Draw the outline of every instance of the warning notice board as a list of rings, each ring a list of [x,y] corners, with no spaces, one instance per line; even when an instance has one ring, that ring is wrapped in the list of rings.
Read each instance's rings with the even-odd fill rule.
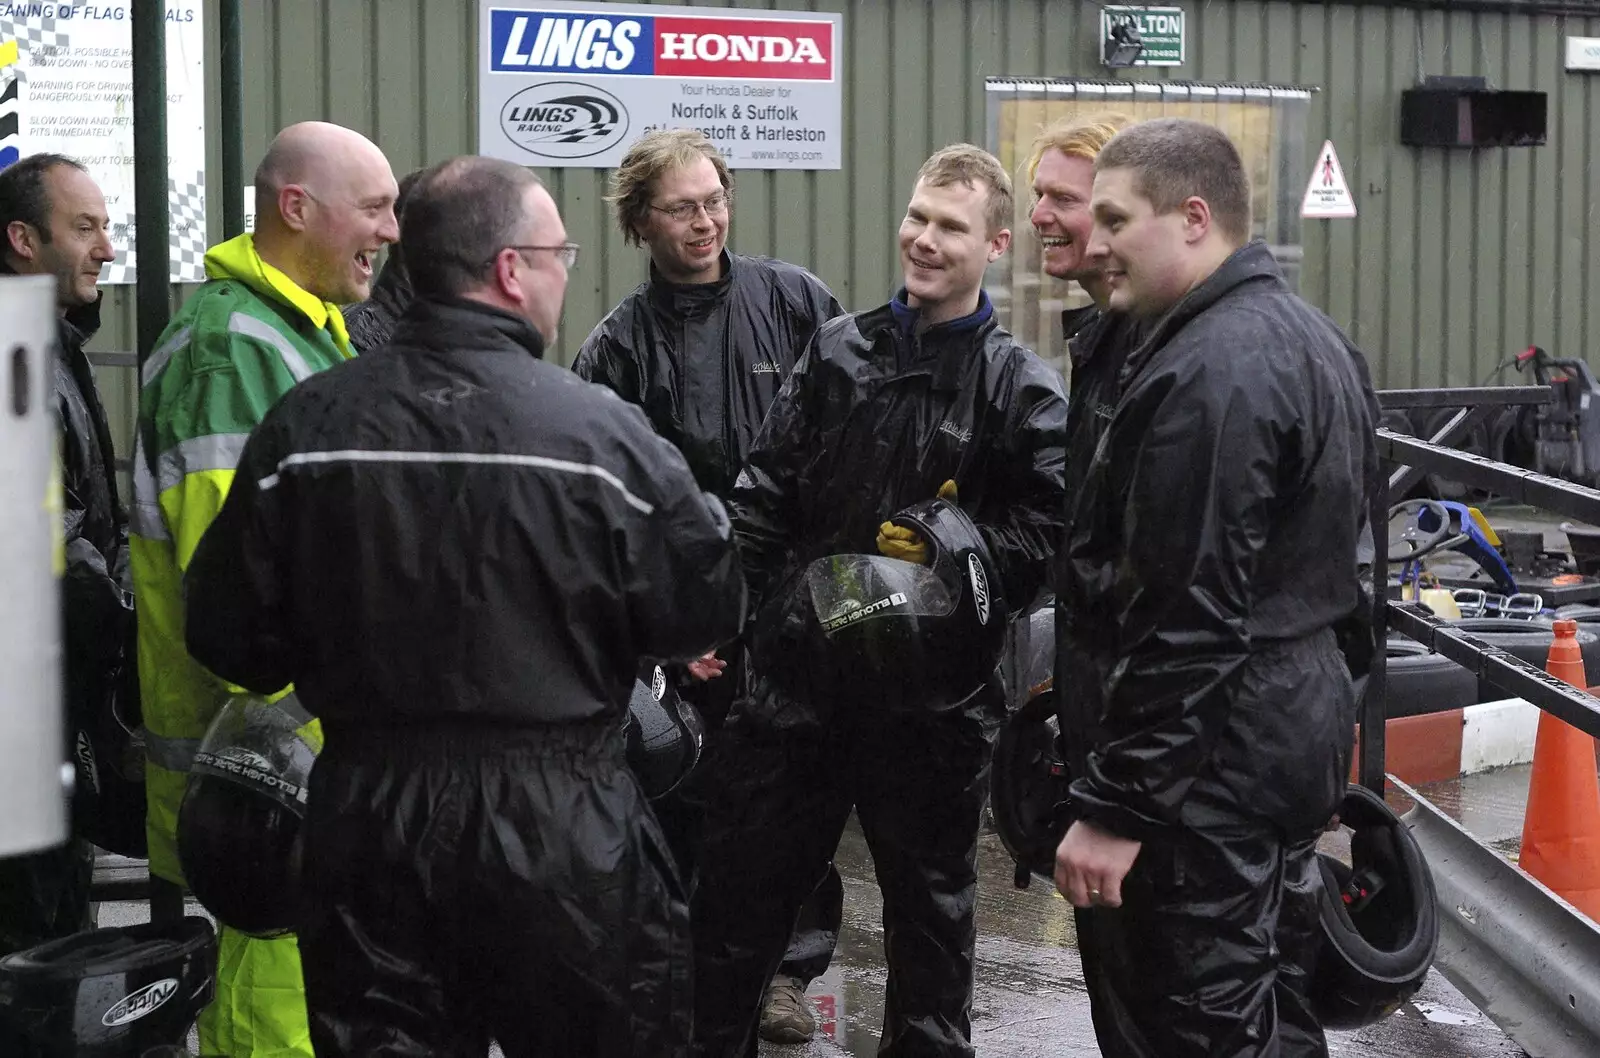
[[[1331,141],[1325,141],[1315,163],[1302,204],[1301,216],[1307,218],[1354,218],[1357,214],[1355,202]]]

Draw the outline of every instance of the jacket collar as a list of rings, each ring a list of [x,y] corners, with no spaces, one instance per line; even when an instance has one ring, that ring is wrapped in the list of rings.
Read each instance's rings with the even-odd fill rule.
[[[1239,288],[1253,283],[1268,288],[1285,286],[1283,274],[1266,243],[1259,239],[1253,239],[1224,260],[1212,274],[1193,288],[1163,316],[1154,321],[1145,338],[1128,358],[1122,370],[1122,377],[1126,379],[1139,369],[1152,353],[1163,346],[1193,319]]]
[[[90,339],[101,327],[101,307],[105,291],[98,291],[93,302],[85,305],[73,306],[59,316],[80,347]],[[0,257],[0,275],[21,275],[6,261]]]
[[[648,295],[652,301],[667,311],[690,317],[702,315],[712,310],[726,298],[733,284],[735,273],[741,266],[737,257],[725,248],[721,253],[722,276],[714,282],[697,284],[684,284],[672,282],[661,275],[652,260],[649,267]]]
[[[390,344],[418,345],[447,352],[496,352],[516,349],[524,351],[539,359],[543,358],[545,343],[541,335],[527,320],[502,310],[468,298],[429,296],[415,300],[402,319]]]
[[[980,290],[979,307],[967,316],[933,325],[919,332],[917,326],[919,312],[907,303],[906,292],[903,287],[887,305],[862,317],[859,323],[864,336],[888,331],[894,335],[897,355],[903,350],[910,356],[898,366],[907,369],[923,366],[931,357],[934,389],[945,391],[959,391],[964,377],[971,367],[973,351],[981,347],[996,326],[992,304],[986,292]]]
[[[1096,304],[1092,302],[1085,306],[1063,310],[1061,314],[1064,341],[1069,342],[1093,322],[1100,310]]]
[[[230,279],[240,282],[264,297],[292,308],[311,322],[314,327],[327,330],[343,354],[351,355],[348,336],[342,314],[336,306],[305,290],[286,274],[263,259],[255,248],[252,234],[246,233],[212,247],[205,255],[204,263],[207,276],[212,279]]]

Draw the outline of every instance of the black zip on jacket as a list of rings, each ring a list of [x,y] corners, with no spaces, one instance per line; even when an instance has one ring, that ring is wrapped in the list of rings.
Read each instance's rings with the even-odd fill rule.
[[[844,311],[825,285],[804,268],[771,258],[723,253],[724,276],[709,284],[677,284],[664,280],[652,265],[649,279],[621,301],[585,340],[572,367],[581,377],[607,386],[628,402],[640,406],[656,430],[682,451],[702,488],[725,498],[743,467],[752,442],[770,406],[798,356],[819,326]]]
[[[670,660],[694,658],[737,632],[742,619],[743,583],[722,505],[697,487],[681,455],[615,395],[541,359],[544,343],[527,321],[469,300],[419,300],[406,315],[383,356],[355,358],[301,382],[263,419],[246,446],[231,493],[186,573],[188,647],[197,659],[228,680],[265,693],[293,682],[304,704],[332,728],[474,719],[517,724],[621,719],[641,656]]]

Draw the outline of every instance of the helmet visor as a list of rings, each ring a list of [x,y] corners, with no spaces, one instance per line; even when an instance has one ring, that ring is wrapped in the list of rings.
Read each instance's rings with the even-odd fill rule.
[[[820,627],[830,638],[839,632],[890,617],[944,617],[953,611],[958,600],[947,584],[926,566],[876,555],[844,554],[817,559],[807,568],[805,580]]]
[[[256,696],[241,696],[230,699],[212,723],[193,760],[193,773],[214,775],[260,791],[303,817],[305,810],[307,783],[319,747],[309,718],[292,694],[271,704]]]

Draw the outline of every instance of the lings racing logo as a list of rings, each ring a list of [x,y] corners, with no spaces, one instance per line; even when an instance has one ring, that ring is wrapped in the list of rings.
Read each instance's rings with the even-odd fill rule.
[[[628,113],[621,101],[611,94],[593,86],[575,82],[555,81],[538,84],[516,93],[506,102],[501,111],[501,129],[513,143],[532,154],[556,158],[581,158],[599,154],[624,139],[629,129]]]
[[[490,72],[618,76],[654,76],[816,81],[832,81],[835,76],[834,22],[776,18],[622,15],[492,9],[489,27]]]

